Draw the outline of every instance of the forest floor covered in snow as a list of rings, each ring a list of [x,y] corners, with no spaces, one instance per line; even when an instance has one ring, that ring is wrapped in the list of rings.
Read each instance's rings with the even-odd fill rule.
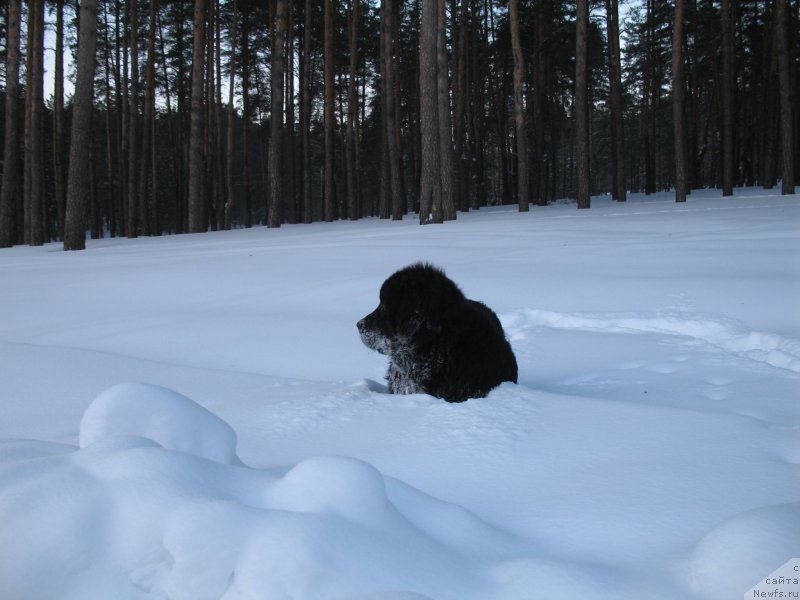
[[[397,223],[371,219],[165,237],[90,241],[84,252],[64,253],[59,244],[0,250],[0,598],[12,600],[411,599],[740,599],[800,552],[800,198],[757,189],[737,189],[733,198],[722,198],[718,190],[694,191],[685,205],[674,204],[671,194],[633,195],[625,205],[597,197],[588,211],[561,203],[519,214],[510,206],[459,214],[457,222],[421,228],[412,215]],[[482,300],[498,313],[519,362],[519,384],[503,384],[487,397],[453,405],[425,395],[388,396],[383,385],[386,358],[362,346],[355,323],[377,305],[379,285],[395,270],[420,259],[439,265],[472,298]]]

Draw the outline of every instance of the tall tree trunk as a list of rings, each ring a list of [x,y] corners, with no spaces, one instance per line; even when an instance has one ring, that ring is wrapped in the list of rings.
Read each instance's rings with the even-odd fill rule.
[[[489,46],[489,57],[487,62],[489,66],[487,79],[489,94],[489,114],[494,116],[496,132],[494,142],[493,161],[494,180],[493,201],[504,205],[510,204],[517,191],[518,181],[511,182],[510,163],[516,152],[510,148],[509,140],[516,139],[509,131],[508,98],[513,98],[513,64],[514,60],[512,48],[511,83],[505,75],[509,70],[508,59],[498,51],[498,44],[494,43]],[[487,30],[492,40],[498,40],[499,34],[494,13],[485,0],[484,7],[488,22]],[[527,169],[527,143],[525,164]]]
[[[439,143],[438,105],[437,88],[438,84],[437,67],[437,0],[422,0],[422,7],[419,46],[419,85],[420,107],[421,157],[422,167],[420,181],[420,203],[419,216],[420,224],[441,223],[443,219],[442,213],[439,154],[440,150]]]
[[[673,109],[675,172],[675,202],[685,202],[687,190],[687,167],[686,150],[687,146],[685,116],[684,85],[684,71],[682,47],[683,43],[683,0],[675,0],[675,7],[672,38],[672,101]]]
[[[395,17],[397,0],[381,0],[381,23],[382,69],[383,75],[381,83],[382,103],[383,110],[382,119],[383,123],[382,136],[386,150],[388,185],[388,201],[385,207],[386,213],[382,210],[380,216],[384,218],[388,217],[390,212],[393,220],[401,220],[405,211],[401,182],[399,138],[397,134],[396,69]]]
[[[377,209],[378,217],[382,219],[389,219],[389,204],[391,177],[389,170],[389,138],[387,134],[388,128],[386,124],[388,114],[387,109],[389,97],[386,79],[388,75],[387,70],[388,63],[386,59],[391,42],[386,20],[391,18],[388,14],[388,6],[389,0],[381,0],[380,15],[380,39],[378,47],[379,51],[380,78],[378,82],[378,93],[380,94],[381,138],[381,179],[378,191],[378,204]]]
[[[776,0],[775,7],[775,37],[778,56],[778,67],[781,113],[782,184],[782,195],[794,194],[795,181],[793,145],[793,108],[791,94],[791,87],[789,47],[787,40],[789,20],[787,13],[787,0]]]
[[[28,125],[27,144],[25,155],[26,163],[25,171],[27,192],[26,197],[26,224],[27,242],[33,246],[43,245],[45,241],[45,223],[44,216],[45,208],[43,150],[43,56],[44,32],[44,0],[29,0],[29,20],[28,37],[30,60],[26,63],[29,74],[27,91],[29,116],[25,119]]]
[[[698,57],[699,53],[699,45],[697,41],[697,35],[699,23],[697,0],[688,0],[687,8],[689,13],[685,20],[688,27],[686,38],[693,41],[690,45],[687,41],[686,50],[688,54],[687,61],[687,85],[689,96],[686,102],[687,120],[687,193],[691,193],[691,189],[699,185],[700,162],[699,157],[699,146],[698,142],[700,129],[700,98],[705,81],[701,76]]]
[[[215,195],[217,182],[214,176],[214,171],[217,161],[215,154],[216,145],[214,137],[215,133],[214,120],[215,116],[214,39],[214,35],[216,16],[215,11],[217,0],[208,0],[207,7],[205,45],[205,71],[203,88],[204,92],[203,109],[203,197],[208,225],[213,232],[217,230],[216,212],[214,203],[216,199]]]
[[[130,67],[128,124],[129,128],[128,145],[128,203],[127,234],[129,238],[137,238],[140,229],[139,182],[140,174],[138,170],[139,158],[138,154],[139,132],[139,72],[138,49],[138,4],[136,0],[128,0],[130,52]]]
[[[734,22],[733,7],[735,0],[721,0],[722,54],[722,142],[723,146],[722,159],[722,180],[723,196],[733,195],[734,176],[734,71]]]
[[[204,162],[203,153],[203,87],[204,65],[204,47],[206,0],[195,0],[194,15],[192,81],[190,119],[188,205],[189,215],[189,232],[193,233],[207,231],[207,221],[203,189]]]
[[[64,250],[80,250],[85,248],[86,224],[86,202],[90,194],[91,180],[91,125],[93,106],[95,59],[97,36],[97,0],[81,0],[77,72],[73,110],[70,146],[69,171],[66,204]]]
[[[63,57],[64,47],[63,41],[64,35],[64,0],[56,0],[56,30],[53,117],[53,161],[54,193],[57,212],[59,234],[59,238],[63,240],[65,211],[65,180],[63,158],[63,130],[64,108],[64,61]]]
[[[323,110],[324,128],[324,151],[323,216],[325,221],[329,222],[334,220],[335,203],[334,198],[335,193],[334,178],[334,103],[335,99],[334,78],[334,12],[333,0],[324,0],[324,106]]]
[[[4,164],[2,184],[0,191],[0,248],[11,247],[17,239],[17,229],[18,197],[20,196],[19,157],[20,144],[19,117],[20,112],[19,99],[20,33],[21,4],[20,0],[9,0],[7,18],[6,93],[5,113]]]
[[[234,104],[234,98],[236,63],[236,51],[238,8],[238,0],[234,0],[230,36],[230,47],[228,96],[226,150],[226,196],[224,216],[224,229],[228,231],[231,227],[231,214],[235,204],[233,181],[234,131],[234,119],[235,115]]]
[[[284,137],[283,124],[284,78],[287,20],[287,0],[277,0],[274,21],[274,31],[272,47],[271,84],[271,135],[269,149],[269,167],[270,189],[267,222],[267,226],[272,228],[279,227],[281,223],[281,205],[283,198],[283,171]]]
[[[517,173],[518,177],[517,194],[518,207],[520,212],[527,212],[529,208],[529,177],[527,151],[527,133],[525,125],[525,117],[523,103],[523,90],[524,62],[519,33],[518,0],[509,0],[509,14],[513,59],[514,117],[516,132],[517,160]]]
[[[545,36],[545,27],[544,8],[541,2],[537,2],[534,7],[534,36],[535,44],[533,56],[533,102],[534,156],[533,160],[534,168],[533,174],[534,200],[538,206],[546,206],[550,197],[548,184],[549,176],[548,164],[545,158],[545,128],[544,109],[545,105],[546,57],[544,50]]]
[[[215,225],[220,229],[224,227],[225,183],[225,162],[223,158],[225,154],[225,140],[222,134],[223,121],[222,116],[222,53],[220,0],[214,0],[215,23],[214,30],[215,83],[214,114],[214,124],[215,154],[217,158],[214,162],[213,167],[215,214]]]
[[[642,100],[643,104],[643,145],[645,169],[645,194],[651,194],[656,192],[655,156],[656,146],[655,134],[656,130],[656,102],[659,87],[656,81],[655,25],[656,21],[654,13],[654,0],[647,0],[647,6],[645,28],[645,68]]]
[[[144,116],[141,130],[142,144],[141,152],[138,196],[140,204],[140,222],[146,235],[157,233],[154,218],[156,211],[157,199],[155,194],[156,178],[155,163],[152,157],[156,142],[154,138],[155,102],[155,42],[156,30],[157,0],[149,0],[147,60],[145,79]],[[148,190],[148,180],[151,184]]]
[[[468,146],[466,121],[468,57],[468,42],[469,0],[461,0],[459,15],[458,34],[458,43],[453,42],[454,54],[457,59],[453,69],[454,75],[454,122],[456,191],[460,210],[469,210],[469,199],[468,162],[467,158]]]
[[[607,30],[609,53],[610,105],[612,148],[612,198],[620,202],[626,202],[625,148],[622,99],[621,67],[619,28],[618,0],[606,0]]]
[[[284,169],[285,173],[284,188],[284,203],[285,209],[283,213],[284,221],[294,225],[300,221],[300,207],[297,192],[295,147],[296,145],[295,132],[295,43],[294,39],[295,29],[294,19],[295,15],[294,3],[290,2],[287,9],[287,20],[285,74],[285,110],[284,133],[285,148],[284,155]]]
[[[119,144],[118,161],[122,224],[126,234],[130,231],[128,223],[128,180],[130,175],[128,171],[128,163],[129,129],[128,125],[129,103],[128,68],[129,45],[122,41],[127,39],[127,17],[123,16],[122,0],[115,0],[114,4],[115,12],[115,86],[119,113],[118,124],[118,136]]]
[[[311,174],[311,153],[310,126],[312,98],[311,63],[311,45],[313,21],[312,16],[312,0],[305,0],[304,30],[303,45],[303,58],[301,72],[302,81],[301,86],[300,115],[300,123],[302,154],[301,162],[302,180],[302,218],[304,223],[311,223],[313,218]]]
[[[360,0],[350,0],[351,5],[350,14],[349,49],[350,54],[349,59],[348,99],[347,117],[346,148],[345,152],[346,166],[348,217],[352,220],[358,219],[360,215],[360,197],[358,187],[358,174],[356,169],[357,141],[356,133],[358,113],[357,79],[358,61],[358,42],[359,10]]]
[[[249,140],[251,113],[251,108],[249,88],[250,84],[250,55],[249,46],[250,32],[249,7],[246,2],[242,16],[242,94],[243,120],[242,143],[243,189],[244,201],[243,205],[244,215],[244,224],[247,229],[253,226],[250,180]]]
[[[440,187],[443,220],[456,220],[454,189],[452,130],[450,114],[450,87],[448,75],[448,68],[446,38],[446,0],[438,0],[437,15],[437,102],[439,133]]]
[[[114,104],[112,98],[111,74],[117,70],[112,66],[109,33],[108,8],[103,8],[104,22],[103,33],[104,37],[105,91],[105,101],[106,151],[106,175],[108,183],[106,202],[106,214],[110,236],[116,238],[118,229],[118,216],[117,205],[119,198],[115,181],[115,167],[119,168],[115,161],[114,149],[119,137],[114,135],[117,123],[118,110],[114,110]]]
[[[588,0],[578,0],[577,5],[576,36],[576,71],[575,104],[575,119],[577,183],[577,201],[579,209],[590,207],[589,136],[588,68],[587,47],[588,17]]]
[[[484,129],[486,100],[485,87],[487,71],[491,68],[476,49],[489,47],[489,33],[490,29],[486,23],[486,15],[484,10],[484,23],[480,23],[478,16],[478,0],[473,0],[472,12],[473,16],[472,38],[471,43],[476,50],[472,50],[471,71],[470,76],[471,98],[469,102],[470,108],[470,136],[472,141],[471,158],[471,169],[475,192],[473,201],[475,209],[486,205],[487,201],[485,146],[486,133]]]

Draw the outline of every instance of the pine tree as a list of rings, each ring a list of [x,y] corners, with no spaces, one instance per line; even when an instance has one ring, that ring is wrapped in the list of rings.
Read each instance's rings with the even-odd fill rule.
[[[281,204],[283,197],[283,184],[284,180],[283,165],[284,144],[283,109],[284,89],[285,51],[287,24],[287,0],[277,0],[274,22],[272,52],[271,87],[271,133],[269,149],[269,165],[270,191],[267,220],[267,225],[272,228],[279,227],[281,223]]]
[[[97,0],[81,0],[77,72],[70,143],[69,171],[67,187],[64,244],[64,250],[81,250],[85,248],[86,225],[86,200],[90,186],[90,173],[93,100],[97,34],[97,19],[98,5]]]
[[[11,247],[17,239],[16,225],[18,213],[18,199],[20,195],[19,160],[20,138],[19,125],[20,108],[19,97],[20,36],[21,0],[9,0],[7,17],[6,92],[5,115],[4,164],[2,186],[0,190],[0,248]]]
[[[793,145],[793,108],[791,96],[790,62],[787,38],[788,32],[787,0],[775,0],[775,23],[774,27],[776,44],[778,56],[778,65],[781,114],[782,181],[782,194],[794,194],[795,181]]]
[[[589,112],[588,89],[589,84],[587,35],[589,22],[588,13],[588,0],[578,0],[577,5],[576,38],[575,115],[576,154],[577,172],[577,198],[578,208],[590,208],[589,137]]]
[[[195,0],[194,17],[190,122],[188,201],[189,232],[203,232],[207,230],[207,221],[203,191],[203,177],[204,171],[203,160],[203,91],[204,47],[206,0]]]
[[[722,142],[723,146],[722,159],[722,182],[723,196],[729,196],[733,195],[734,175],[734,24],[733,7],[735,0],[721,0],[722,55],[722,76],[721,83],[722,105]]]
[[[523,102],[523,80],[525,69],[519,31],[519,19],[518,0],[509,0],[509,14],[513,60],[513,79],[514,117],[516,136],[518,182],[517,186],[518,206],[521,213],[529,210],[529,175],[528,166],[527,135]]]
[[[619,19],[618,0],[605,0],[607,23],[607,32],[609,52],[610,105],[612,148],[611,160],[612,180],[612,196],[616,201],[625,202],[627,189],[625,163],[625,147],[623,117],[621,73],[621,61],[619,31]]]
[[[422,167],[420,185],[420,200],[419,219],[421,224],[441,223],[443,219],[441,199],[439,129],[438,117],[437,40],[438,31],[437,18],[437,0],[423,0],[421,17],[419,63],[420,124],[421,136],[421,157]]]
[[[672,84],[675,168],[675,196],[676,202],[685,202],[687,190],[686,130],[684,116],[685,112],[683,62],[683,0],[675,0],[675,9],[673,26],[672,49]]]

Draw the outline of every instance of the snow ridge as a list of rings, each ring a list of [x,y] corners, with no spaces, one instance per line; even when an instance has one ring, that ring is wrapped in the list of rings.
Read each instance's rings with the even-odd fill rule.
[[[634,334],[657,334],[687,338],[691,342],[704,343],[724,352],[740,356],[778,368],[800,373],[800,341],[772,333],[748,330],[742,323],[716,316],[673,312],[653,315],[600,313],[596,314],[572,314],[540,309],[526,308],[500,317],[511,339],[526,337],[526,331],[536,328],[546,328],[595,332]]]

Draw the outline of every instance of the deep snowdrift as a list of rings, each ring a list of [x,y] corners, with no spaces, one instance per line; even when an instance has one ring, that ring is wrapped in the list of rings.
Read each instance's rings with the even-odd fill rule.
[[[379,598],[738,599],[800,551],[800,200],[755,190],[739,190],[733,199],[720,199],[717,192],[696,192],[683,207],[666,195],[616,204],[597,198],[589,212],[558,204],[523,215],[501,208],[471,213],[439,228],[372,220],[150,239],[94,241],[84,253],[62,253],[57,245],[0,251],[0,355],[3,377],[0,429],[0,597],[23,599]],[[391,271],[420,258],[442,265],[467,293],[496,309],[518,357],[520,385],[504,384],[486,398],[453,405],[425,396],[388,396],[380,383],[385,359],[361,346],[354,323],[374,305],[379,285]]]

